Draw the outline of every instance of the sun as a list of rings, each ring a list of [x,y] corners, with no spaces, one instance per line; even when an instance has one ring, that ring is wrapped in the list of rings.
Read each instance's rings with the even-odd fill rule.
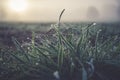
[[[19,12],[25,11],[28,7],[28,3],[27,0],[10,0],[8,4],[9,4],[9,8],[14,11]]]

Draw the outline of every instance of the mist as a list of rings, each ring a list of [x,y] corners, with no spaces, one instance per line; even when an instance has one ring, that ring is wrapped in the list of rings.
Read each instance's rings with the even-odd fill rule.
[[[0,21],[14,21],[31,22],[56,22],[58,19],[59,15],[62,10],[62,9],[66,9],[66,10],[62,18],[62,21],[69,22],[89,22],[87,21],[94,22],[116,22],[120,21],[120,1],[118,0],[28,0],[29,6],[27,10],[23,12],[18,12],[12,11],[8,6],[7,8],[6,2],[9,0],[1,0],[0,5]]]

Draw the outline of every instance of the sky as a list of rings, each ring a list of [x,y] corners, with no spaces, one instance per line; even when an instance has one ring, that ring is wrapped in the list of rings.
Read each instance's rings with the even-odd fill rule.
[[[69,22],[80,22],[87,21],[104,22],[113,22],[120,21],[120,0],[24,0],[22,3],[22,0],[0,0],[0,21],[14,21],[31,22],[54,22],[58,21],[58,18],[62,10],[65,9],[65,11],[62,18],[62,21]]]

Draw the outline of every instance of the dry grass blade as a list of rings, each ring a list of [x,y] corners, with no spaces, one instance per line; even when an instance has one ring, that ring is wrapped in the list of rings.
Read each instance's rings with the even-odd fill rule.
[[[61,18],[65,10],[66,9],[63,9],[59,17],[58,27],[59,25],[60,27],[60,24]]]

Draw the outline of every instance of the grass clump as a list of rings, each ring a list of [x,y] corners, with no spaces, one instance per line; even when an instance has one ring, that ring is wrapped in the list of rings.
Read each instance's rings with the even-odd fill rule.
[[[120,67],[119,63],[120,61],[119,57],[120,55],[120,46],[119,37],[117,36],[104,36],[104,35],[101,30],[96,30],[92,27],[96,27],[95,23],[89,24],[88,26],[82,27],[78,30],[78,28],[74,29],[70,28],[66,29],[61,29],[60,20],[64,10],[63,10],[59,18],[59,23],[53,26],[52,30],[56,32],[53,34],[44,35],[44,38],[40,38],[41,40],[40,44],[34,40],[36,35],[33,31],[32,39],[30,44],[26,46],[22,46],[15,38],[12,38],[13,41],[17,49],[13,50],[6,50],[1,49],[0,54],[0,79],[5,80],[92,80],[96,80],[95,76],[97,75],[100,80],[107,80],[100,74],[99,76],[99,72],[96,70],[98,65],[102,65],[103,63],[115,65],[115,66]],[[76,33],[76,30],[80,32]]]
[[[0,70],[1,68],[0,78],[4,80],[24,80],[28,79],[33,80],[79,80],[89,80],[93,78],[95,72],[96,72],[95,68],[95,64],[101,62],[106,62],[112,65],[114,61],[114,65],[120,66],[117,58],[119,55],[120,48],[120,44],[117,36],[112,36],[110,39],[108,35],[106,40],[103,39],[102,35],[101,30],[96,31],[96,33],[93,33],[92,28],[95,25],[91,24],[86,27],[84,27],[81,29],[79,34],[75,34],[74,32],[64,33],[62,32],[58,25],[55,25],[53,29],[57,32],[56,33],[46,37],[43,41],[42,39],[42,44],[38,44],[35,40],[35,33],[33,33],[32,37],[31,44],[25,47],[20,44],[15,38],[12,39],[15,45],[16,45],[16,49],[15,51],[11,50],[1,50],[0,57]]]

